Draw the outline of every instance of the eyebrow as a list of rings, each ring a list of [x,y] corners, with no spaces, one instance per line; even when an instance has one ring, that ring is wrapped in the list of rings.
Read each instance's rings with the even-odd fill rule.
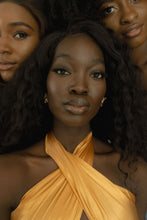
[[[57,56],[56,55],[55,60],[59,58],[64,58],[64,57],[70,60],[74,60],[73,59],[70,55],[66,54],[61,54]],[[104,60],[96,58],[91,60],[91,61],[95,63],[98,63],[105,64]]]
[[[27,27],[32,30],[34,30],[31,26],[23,22],[12,22],[14,23],[10,23],[9,26],[12,27],[19,26],[23,26]]]
[[[54,58],[56,59],[60,58],[64,58],[64,57],[68,59],[72,59],[72,57],[70,55],[66,54],[59,54],[59,55]]]
[[[92,59],[92,62],[96,63],[100,63],[105,64],[104,60],[100,59]]]

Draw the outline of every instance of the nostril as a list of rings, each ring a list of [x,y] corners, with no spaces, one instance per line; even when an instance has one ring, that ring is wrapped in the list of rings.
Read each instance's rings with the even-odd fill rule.
[[[76,94],[77,93],[75,89],[73,89],[70,91],[74,94]]]
[[[89,92],[86,90],[82,90],[78,89],[80,90],[76,89],[71,89],[71,91],[69,91],[73,94],[81,95],[85,95]]]
[[[121,19],[121,23],[124,24],[128,24],[132,23],[137,16],[137,15],[135,11],[133,12],[132,10],[131,12],[127,12],[125,15],[124,13]]]

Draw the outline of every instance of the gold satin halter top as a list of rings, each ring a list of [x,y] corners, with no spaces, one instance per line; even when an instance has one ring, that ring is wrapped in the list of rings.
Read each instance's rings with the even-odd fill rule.
[[[46,177],[30,189],[22,198],[19,205],[11,214],[11,220],[80,220],[83,211],[85,212],[89,220],[138,220],[135,204],[135,198],[133,194],[124,188],[114,184],[107,178],[92,167],[94,152],[92,133],[89,134],[76,148],[73,154],[67,152],[54,136],[52,132],[46,135],[45,145],[46,147],[46,153],[53,158],[59,168],[55,171]]]

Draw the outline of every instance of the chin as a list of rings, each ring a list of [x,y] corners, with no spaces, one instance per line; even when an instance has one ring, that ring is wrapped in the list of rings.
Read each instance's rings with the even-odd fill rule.
[[[14,74],[14,72],[9,72],[5,73],[1,73],[1,77],[4,82],[7,82],[13,78]]]
[[[145,38],[132,39],[128,40],[125,41],[129,47],[129,48],[134,49],[140,47],[147,41],[147,37],[143,37]]]
[[[79,119],[75,120],[77,119],[69,121],[64,121],[64,124],[69,127],[74,127],[77,128],[75,127],[79,128],[77,127],[82,127],[90,123],[89,121],[83,120],[77,120]]]

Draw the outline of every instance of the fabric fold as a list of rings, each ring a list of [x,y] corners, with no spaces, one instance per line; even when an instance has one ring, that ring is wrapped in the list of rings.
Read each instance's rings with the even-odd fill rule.
[[[46,149],[46,153],[53,158],[59,168],[56,171],[49,175],[37,184],[24,195],[17,209],[12,212],[11,219],[14,220],[18,219],[22,220],[79,220],[84,210],[89,220],[122,220],[126,219],[133,220],[138,220],[135,204],[135,198],[133,194],[127,190],[114,184],[108,179],[92,167],[94,155],[94,149],[92,136],[92,132],[77,146],[73,154],[67,152],[61,144],[52,133],[48,133],[45,141]]]

